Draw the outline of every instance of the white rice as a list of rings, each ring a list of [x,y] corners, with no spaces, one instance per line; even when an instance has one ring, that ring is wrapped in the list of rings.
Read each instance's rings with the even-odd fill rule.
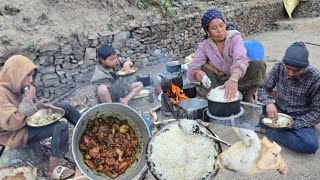
[[[278,120],[277,118],[276,124],[280,125],[278,126],[281,127],[287,127],[290,122],[289,118],[282,115],[278,115]],[[263,121],[265,124],[271,124],[273,122],[271,118],[264,118]]]
[[[213,172],[214,163],[217,152],[215,148],[214,143],[211,139],[200,135],[192,135],[188,134],[178,127],[178,123],[170,125],[170,130],[163,132],[157,136],[156,135],[151,143],[152,147],[152,151],[150,159],[155,165],[155,170],[157,173],[163,175],[161,179],[172,180],[186,180],[201,179],[206,177],[209,173]]]
[[[181,129],[187,133],[192,134],[193,132],[194,130],[195,132],[195,128],[198,124],[195,120],[183,119],[181,120],[180,120],[179,124]]]
[[[221,89],[217,87],[213,89],[212,88],[208,95],[207,99],[215,102],[231,102],[236,101],[240,99],[240,93],[238,90],[235,97],[229,101],[224,98],[225,90],[226,89]]]
[[[283,116],[279,116],[278,114],[277,125],[278,123],[280,127],[286,127],[289,122],[290,122],[288,118]]]
[[[273,122],[271,118],[263,118],[263,123],[268,124]]]

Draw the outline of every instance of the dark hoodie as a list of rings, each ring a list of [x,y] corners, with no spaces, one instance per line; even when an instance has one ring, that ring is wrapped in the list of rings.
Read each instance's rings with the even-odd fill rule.
[[[37,66],[29,59],[21,55],[14,55],[9,58],[5,63],[0,73],[0,144],[10,147],[18,148],[26,145],[28,135],[28,131],[26,127],[26,115],[23,113],[18,111],[18,107],[22,100],[22,93],[21,91],[22,87],[22,83],[27,74],[34,70],[37,72]],[[35,79],[36,74],[35,72],[34,77]]]

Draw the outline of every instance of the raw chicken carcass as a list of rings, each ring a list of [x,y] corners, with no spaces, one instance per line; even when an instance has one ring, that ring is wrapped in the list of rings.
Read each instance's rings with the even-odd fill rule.
[[[261,143],[259,138],[255,132],[251,130],[249,130],[238,128],[234,128],[235,131],[241,140],[237,142],[230,147],[226,149],[218,156],[216,161],[215,164],[215,168],[227,169],[235,172],[239,172],[245,174],[251,174],[252,169],[255,169],[257,160],[259,157],[261,153]]]
[[[215,164],[215,168],[226,169],[246,175],[251,175],[256,173],[260,173],[264,171],[274,169],[278,170],[281,174],[286,175],[287,173],[287,165],[281,155],[280,156],[281,148],[276,142],[271,143],[266,137],[263,137],[261,141],[254,131],[245,129],[237,128],[233,128],[236,132],[241,140],[237,142],[230,147],[224,150],[217,158]]]

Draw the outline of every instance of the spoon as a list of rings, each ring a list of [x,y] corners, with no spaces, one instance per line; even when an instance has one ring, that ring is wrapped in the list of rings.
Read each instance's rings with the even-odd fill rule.
[[[203,131],[200,130],[201,127],[199,125],[196,121],[192,120],[188,120],[184,119],[185,120],[181,120],[178,124],[179,128],[181,129],[188,134],[192,134],[201,135],[209,138],[219,142],[226,145],[226,146],[230,147],[231,145],[229,143],[222,140],[221,139],[208,134]]]

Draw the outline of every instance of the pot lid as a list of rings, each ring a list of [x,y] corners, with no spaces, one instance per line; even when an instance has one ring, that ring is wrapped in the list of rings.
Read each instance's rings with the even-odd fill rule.
[[[176,66],[181,65],[181,62],[179,61],[169,61],[171,62],[167,62],[166,65],[169,66]]]
[[[160,73],[159,75],[160,77],[170,79],[175,78],[180,76],[182,75],[178,72],[169,73],[171,72],[166,72],[164,73]]]
[[[195,87],[195,85],[193,84],[187,84],[183,86],[183,89],[190,89]]]
[[[140,73],[142,74],[138,74],[137,77],[140,78],[146,78],[150,77],[150,75],[145,73]]]
[[[189,99],[181,101],[179,104],[180,107],[186,110],[196,110],[208,107],[208,101],[204,99],[196,98],[189,98]]]

